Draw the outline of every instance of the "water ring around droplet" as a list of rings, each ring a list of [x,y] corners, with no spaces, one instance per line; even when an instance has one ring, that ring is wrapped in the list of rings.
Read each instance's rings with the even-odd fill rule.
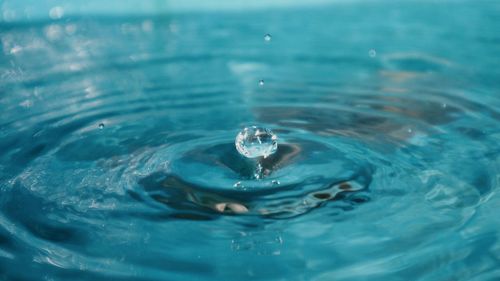
[[[193,210],[185,212],[205,210],[219,214],[234,214],[238,207],[247,209],[243,213],[250,215],[260,215],[282,217],[289,217],[303,214],[327,202],[334,201],[341,202],[352,194],[368,191],[374,167],[363,159],[350,156],[348,152],[356,145],[346,139],[339,138],[336,146],[305,138],[294,138],[292,133],[282,133],[286,140],[278,146],[276,153],[262,160],[264,179],[256,180],[253,176],[256,161],[241,156],[235,149],[228,132],[226,136],[200,138],[189,141],[189,145],[180,143],[159,149],[149,161],[148,168],[165,160],[164,155],[170,155],[168,169],[153,169],[157,172],[150,173],[138,182],[156,200],[171,207],[172,203],[198,206]],[[221,212],[222,206],[227,206]]]

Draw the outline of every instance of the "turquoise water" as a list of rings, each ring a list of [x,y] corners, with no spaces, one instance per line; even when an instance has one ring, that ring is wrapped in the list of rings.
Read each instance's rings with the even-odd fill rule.
[[[498,57],[500,53],[500,2],[449,2],[359,2],[264,10],[189,12],[152,16],[87,16],[0,23],[0,90],[0,280],[474,280],[500,280],[500,171],[500,71]],[[250,124],[272,129],[279,139],[277,151],[262,161],[262,179],[254,179],[255,161],[241,156],[234,146],[237,133]],[[263,39],[266,33],[273,35],[270,41]]]

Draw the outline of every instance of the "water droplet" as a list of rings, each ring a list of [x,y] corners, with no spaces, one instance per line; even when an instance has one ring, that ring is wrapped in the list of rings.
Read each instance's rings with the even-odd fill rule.
[[[442,108],[447,108],[447,104],[445,103],[443,103],[442,106]]]
[[[264,40],[267,42],[270,42],[272,38],[273,37],[269,34],[267,34],[264,36]]]
[[[244,188],[243,184],[239,181],[237,182],[232,186],[236,189],[242,189]]]
[[[49,16],[50,18],[55,20],[56,19],[61,19],[64,14],[64,9],[62,7],[58,6],[51,8],[49,12]]]
[[[409,132],[407,133],[412,133],[413,132],[411,128],[410,127],[407,131]]]
[[[102,130],[103,128],[104,130],[105,125],[102,123],[101,122],[98,126],[98,128]]]
[[[259,80],[259,86],[263,86],[264,84],[264,80]]]
[[[25,108],[29,108],[33,106],[33,101],[31,100],[26,100],[18,104],[21,106]]]
[[[62,27],[56,24],[52,24],[48,26],[44,29],[45,36],[48,37],[46,38],[52,41],[60,39],[63,34],[63,32]]]
[[[16,45],[17,46],[12,47],[10,50],[10,54],[15,54],[19,53],[22,49],[21,47]]]
[[[368,55],[372,58],[376,57],[376,51],[374,49],[370,49],[368,53]]]
[[[254,126],[246,127],[236,135],[235,144],[236,148],[240,154],[248,158],[255,158],[263,156],[265,158],[270,155],[276,152],[277,148],[277,137],[270,129]]]
[[[262,179],[264,176],[263,171],[263,167],[261,163],[259,163],[261,162],[257,163],[254,173],[254,178],[257,179]],[[266,155],[265,157],[267,157]]]
[[[271,184],[272,182],[272,185],[280,185],[280,181],[278,180],[272,180]]]
[[[279,244],[283,244],[283,240],[281,236],[279,234],[276,238],[276,240]]]

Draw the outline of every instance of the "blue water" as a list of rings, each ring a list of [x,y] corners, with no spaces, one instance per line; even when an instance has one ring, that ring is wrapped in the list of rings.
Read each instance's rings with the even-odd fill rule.
[[[500,280],[500,66],[500,2],[448,1],[390,2],[370,1],[263,10],[190,12],[153,16],[86,16],[47,20],[0,23],[0,193],[0,280],[493,280]],[[263,179],[254,179],[255,161],[241,156],[233,145],[238,131],[252,124],[272,129],[279,137],[278,151],[262,161]],[[273,35],[270,41],[263,40],[266,33]]]

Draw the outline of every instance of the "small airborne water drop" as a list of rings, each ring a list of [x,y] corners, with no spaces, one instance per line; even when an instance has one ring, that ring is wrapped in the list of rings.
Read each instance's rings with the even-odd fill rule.
[[[240,154],[248,158],[266,157],[276,152],[277,148],[277,137],[270,129],[254,126],[246,127],[236,135],[235,144],[236,148]]]
[[[272,38],[273,37],[269,34],[265,34],[264,39],[266,42],[270,42]]]
[[[101,122],[98,126],[98,128],[102,130],[103,128],[104,130],[105,125],[102,123]]]
[[[259,80],[259,86],[263,86],[264,84],[264,80]]]
[[[374,49],[370,49],[368,53],[369,57],[373,58],[376,57],[376,51]]]
[[[64,9],[62,7],[58,6],[51,8],[49,12],[49,17],[54,20],[62,18],[64,14]]]

